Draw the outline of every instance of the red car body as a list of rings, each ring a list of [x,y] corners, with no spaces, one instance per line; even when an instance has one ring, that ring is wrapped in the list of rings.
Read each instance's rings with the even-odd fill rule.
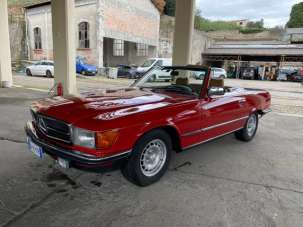
[[[49,98],[35,102],[31,108],[35,119],[28,122],[26,128],[27,136],[37,144],[43,147],[45,151],[55,159],[59,157],[69,160],[72,164],[83,166],[102,166],[110,164],[114,160],[126,158],[130,155],[133,148],[141,136],[154,129],[162,128],[171,136],[174,150],[180,151],[216,138],[236,131],[243,128],[250,114],[255,113],[264,114],[270,106],[271,97],[268,91],[238,88],[228,88],[229,92],[222,95],[208,97],[209,79],[208,75],[203,86],[200,97],[195,97],[187,95],[168,92],[157,93],[133,87],[128,88],[87,93],[77,96],[66,96]],[[94,132],[104,132],[112,130],[118,131],[118,137],[111,147],[104,149],[86,148],[61,141],[46,134],[39,127],[39,116],[43,116],[47,120],[61,122]]]

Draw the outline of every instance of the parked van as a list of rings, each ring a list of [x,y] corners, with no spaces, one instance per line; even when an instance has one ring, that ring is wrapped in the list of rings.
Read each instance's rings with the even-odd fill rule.
[[[143,75],[146,72],[152,68],[156,66],[172,66],[172,59],[170,58],[150,58],[146,60],[141,66],[137,68],[136,72],[139,77]]]

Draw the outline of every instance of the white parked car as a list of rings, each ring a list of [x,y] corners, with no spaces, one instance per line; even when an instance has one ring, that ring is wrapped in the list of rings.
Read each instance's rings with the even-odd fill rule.
[[[227,78],[227,74],[225,70],[221,68],[217,68],[213,67],[211,73],[211,77],[215,79],[223,79]]]
[[[172,66],[172,59],[170,58],[149,58],[141,66],[136,69],[136,77],[139,78],[143,76],[147,71],[154,67],[161,67],[168,66]],[[154,81],[169,81],[171,78],[171,76],[169,72],[165,73],[167,74],[156,75],[156,74],[152,77]]]
[[[142,75],[149,70],[154,67],[159,66],[172,66],[172,59],[170,58],[150,58],[146,60],[141,66],[137,68],[136,72],[138,73],[136,74]]]
[[[36,75],[40,76],[53,77],[54,73],[54,61],[42,60],[30,66],[26,67],[26,75],[28,76],[32,76]]]
[[[216,79],[223,79],[227,78],[227,74],[225,70],[221,68],[217,68],[213,67],[211,69],[211,78]],[[197,79],[203,79],[205,75],[205,72],[194,72],[194,75],[193,76]]]

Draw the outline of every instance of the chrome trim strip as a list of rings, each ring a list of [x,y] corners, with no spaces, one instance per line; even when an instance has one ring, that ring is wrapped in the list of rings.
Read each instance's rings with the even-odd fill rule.
[[[197,130],[186,133],[181,136],[183,137],[191,136],[193,135],[208,131],[209,130],[219,127],[232,123],[242,120],[250,118],[248,117],[250,116],[245,116],[247,117],[244,117],[236,119],[222,123],[218,124],[205,128],[204,128]]]
[[[202,129],[202,131],[206,131],[222,126],[232,123],[242,120],[250,118],[248,117],[250,116],[245,116],[247,117],[244,117],[236,119],[226,122],[215,125]]]
[[[243,127],[236,129],[226,133],[219,135],[215,137],[213,137],[211,138],[197,143],[183,148],[183,150],[186,150],[191,148],[202,144],[210,141],[224,136],[230,134],[239,130],[243,129]]]
[[[41,114],[37,112],[36,114],[37,118],[36,122],[38,130],[42,133],[47,137],[51,139],[63,142],[68,144],[72,144],[72,136],[71,134],[72,128],[70,123],[66,123],[65,121],[60,120],[47,116]],[[56,137],[51,136],[48,134],[46,129],[42,126],[41,125],[40,121],[41,117],[43,121],[43,117],[44,118],[54,121],[57,121],[58,123],[62,123],[66,125],[69,129],[69,133],[67,134],[64,135],[66,135],[70,137],[70,140],[66,140]],[[59,132],[58,130],[52,129],[51,130],[55,131],[61,134],[64,134],[64,133]],[[49,129],[51,129],[48,126],[45,126]],[[41,127],[41,131],[40,129]]]
[[[196,134],[198,134],[202,132],[202,129],[197,130],[193,131],[183,134],[182,137],[192,136]]]

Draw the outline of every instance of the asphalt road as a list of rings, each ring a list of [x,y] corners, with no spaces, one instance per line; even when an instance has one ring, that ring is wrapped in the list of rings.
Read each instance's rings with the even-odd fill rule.
[[[47,96],[47,93],[24,88],[0,89],[0,226],[209,226],[213,227],[274,226],[302,227],[303,219],[303,126],[303,117],[300,112],[296,115],[275,111],[261,119],[258,133],[254,140],[249,143],[238,142],[231,134],[222,138],[194,148],[185,152],[174,155],[169,171],[159,182],[149,187],[141,188],[129,183],[122,175],[119,170],[105,173],[86,172],[72,169],[65,171],[58,169],[50,159],[40,161],[27,151],[23,129],[25,121],[30,118],[27,106],[35,99]],[[283,100],[277,102],[277,106],[283,106],[285,100],[301,93],[303,89],[295,87],[296,91],[283,89],[271,88],[284,94]],[[82,81],[93,88],[93,83]],[[109,85],[107,86],[120,86],[120,84]],[[299,112],[301,103],[298,103]]]

